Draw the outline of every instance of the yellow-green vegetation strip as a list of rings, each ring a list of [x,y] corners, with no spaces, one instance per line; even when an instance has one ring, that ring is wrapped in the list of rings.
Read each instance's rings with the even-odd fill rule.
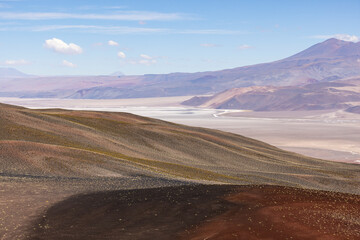
[[[119,124],[126,125],[130,124],[131,123],[125,121],[113,120],[104,118],[94,117],[93,116],[89,118],[81,116],[77,116],[65,114],[58,114],[46,113],[46,115],[58,117],[81,125],[103,131],[114,131],[113,127]]]
[[[133,157],[125,155],[120,153],[107,151],[100,149],[81,149],[96,153],[101,154],[123,160],[126,160],[132,163],[136,163],[138,165],[163,173],[188,179],[199,180],[215,181],[227,183],[231,180],[234,181],[241,181],[250,183],[250,181],[245,179],[226,175],[221,174],[206,170],[188,166],[172,163],[168,163],[160,161]]]
[[[255,183],[253,181],[233,176],[225,175],[202,169],[178,164],[146,159],[136,158],[115,152],[111,152],[103,149],[85,148],[79,144],[62,141],[62,145],[86,150],[99,153],[137,163],[144,167],[151,168],[151,170],[161,171],[163,173],[191,179],[208,180],[226,182],[230,180],[235,181],[241,181]],[[85,127],[94,129],[95,130],[112,134],[115,132],[122,132],[118,125],[127,126],[135,124],[123,121],[102,118],[91,116],[92,117],[77,116],[60,113],[43,113],[43,114],[60,118]],[[285,164],[286,163],[275,158],[270,154],[262,153],[252,149],[242,146],[241,152],[247,155],[246,157],[257,157],[257,161],[268,163],[265,159],[271,159],[281,164],[287,165]],[[238,147],[232,146],[228,144],[223,145],[219,145],[216,141],[207,139],[197,136],[198,140],[205,141],[224,148],[240,155]],[[183,132],[176,130],[169,130],[169,132],[194,137],[194,134],[190,134],[189,132]],[[299,164],[293,163],[307,169],[317,171],[319,169]],[[272,178],[262,176],[262,180],[273,180]],[[206,138],[211,137],[204,133],[199,134]],[[259,177],[255,175],[249,174],[246,176]]]
[[[17,140],[21,140],[39,142],[46,144],[52,144],[75,149],[82,150],[104,155],[128,162],[155,172],[188,179],[214,181],[226,183],[231,183],[239,181],[249,183],[255,183],[260,181],[246,179],[246,177],[257,178],[264,180],[271,180],[271,178],[262,176],[262,177],[251,174],[247,174],[242,178],[223,174],[195,167],[178,164],[128,156],[120,153],[97,147],[68,140],[62,137],[49,132],[4,121],[0,121],[0,139]],[[122,121],[93,117],[75,116],[67,114],[53,113],[41,113],[45,115],[57,117],[79,125],[99,131],[111,133],[118,132],[122,132],[120,125],[125,126],[136,124]],[[265,154],[243,146],[241,150],[236,146],[229,144],[225,141],[223,145],[219,145],[215,138],[203,133],[201,136],[197,136],[199,140],[206,141],[219,146],[236,153],[242,152],[247,155],[256,156],[260,162],[264,158],[276,160],[271,154]],[[194,136],[184,132],[169,130],[173,133]],[[304,164],[299,166],[305,168]],[[283,183],[288,181],[280,180]],[[319,171],[319,169],[313,169],[312,170]]]
[[[146,159],[136,158],[115,152],[111,152],[103,149],[90,148],[78,143],[63,139],[62,137],[43,131],[33,128],[7,122],[3,126],[5,131],[1,131],[0,135],[0,139],[7,140],[18,140],[35,142],[47,144],[51,144],[66,147],[98,153],[112,157],[129,161],[138,165],[149,168],[154,171],[155,170],[169,175],[181,177],[189,179],[215,181],[221,182],[238,181],[250,182],[247,180],[236,177],[224,175],[217,173],[197,168],[171,163],[167,163],[159,161]],[[86,118],[79,117],[83,120]]]

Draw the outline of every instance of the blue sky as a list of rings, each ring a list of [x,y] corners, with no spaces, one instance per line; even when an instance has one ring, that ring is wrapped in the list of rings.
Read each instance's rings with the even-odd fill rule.
[[[104,75],[119,71],[128,75],[141,74],[179,72],[192,72],[224,69],[277,60],[294,54],[314,44],[334,36],[351,41],[358,41],[360,34],[360,0],[289,1],[192,0],[173,1],[169,0],[93,1],[74,1],[10,0],[4,1],[0,0],[0,66],[5,67],[13,67],[30,74],[43,75]]]

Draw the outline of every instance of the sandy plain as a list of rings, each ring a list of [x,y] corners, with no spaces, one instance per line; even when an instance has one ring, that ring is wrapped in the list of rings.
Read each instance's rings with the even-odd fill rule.
[[[128,112],[140,115],[188,125],[222,130],[257,139],[281,148],[309,156],[328,160],[353,163],[360,163],[360,115],[345,112],[340,110],[336,111],[307,111],[285,112],[254,112],[234,110],[223,110],[182,107],[181,102],[190,98],[191,96],[178,97],[134,99],[99,100],[75,99],[32,99],[10,98],[0,98],[0,102],[37,109],[48,108],[60,108],[78,110],[87,110],[121,112]]]

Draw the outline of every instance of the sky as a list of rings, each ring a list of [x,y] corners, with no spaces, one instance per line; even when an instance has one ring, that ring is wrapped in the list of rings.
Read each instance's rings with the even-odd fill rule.
[[[278,60],[294,54],[312,45],[333,37],[349,41],[360,41],[360,0],[305,0],[301,1],[289,0],[283,1],[253,0],[249,1],[233,0],[184,0],[180,1],[162,0],[104,0],[100,1],[64,0],[60,1],[38,0],[0,0],[0,67],[12,67],[29,74],[40,75],[107,75],[118,72],[128,75],[150,74],[180,72],[194,72],[225,69]]]

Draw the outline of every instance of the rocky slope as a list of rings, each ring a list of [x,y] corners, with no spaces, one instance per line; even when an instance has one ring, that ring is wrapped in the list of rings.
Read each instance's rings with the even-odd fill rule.
[[[354,185],[359,184],[360,166],[319,160],[284,151],[262,142],[234,134],[208,129],[190,127],[124,113],[93,112],[57,110],[32,110],[4,105],[0,105],[0,173],[4,177],[99,179],[133,179],[137,177],[156,178],[165,178],[171,180],[245,184],[273,184],[309,187],[319,189],[338,190],[350,192],[358,192]]]
[[[279,239],[312,239],[316,237],[331,239],[358,239],[359,196],[345,193],[359,194],[360,165],[324,161],[281,150],[265,143],[237,135],[210,129],[190,127],[124,113],[53,110],[33,110],[0,104],[0,238],[5,240],[22,239],[155,239],[203,239],[211,235],[213,240],[238,236],[255,239],[262,239],[274,236]],[[336,193],[302,189],[305,188],[339,191],[344,193]],[[229,183],[240,185],[230,187]],[[283,187],[294,186],[299,188]]]

